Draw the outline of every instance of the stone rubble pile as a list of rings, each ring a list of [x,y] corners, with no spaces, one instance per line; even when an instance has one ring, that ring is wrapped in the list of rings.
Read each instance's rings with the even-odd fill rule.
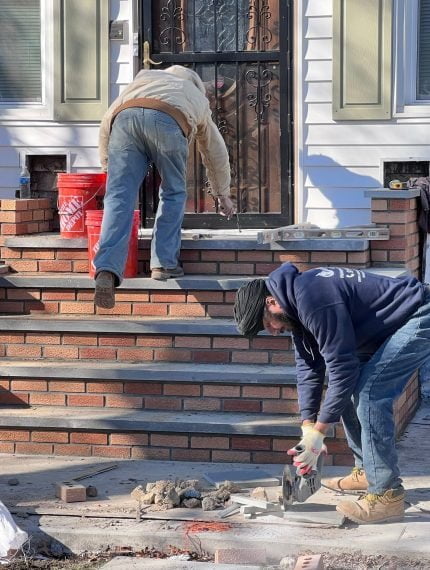
[[[148,510],[156,511],[167,510],[175,508],[201,508],[205,511],[209,511],[224,508],[225,503],[229,501],[231,493],[239,492],[240,488],[229,480],[216,489],[203,489],[199,480],[195,479],[179,480],[160,480],[137,486],[131,493],[131,497],[138,502],[143,507],[148,507]]]

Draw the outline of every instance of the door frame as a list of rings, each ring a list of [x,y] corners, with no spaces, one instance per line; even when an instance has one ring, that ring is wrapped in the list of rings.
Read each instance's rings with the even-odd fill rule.
[[[151,53],[151,59],[156,62],[160,62],[171,65],[178,64],[210,63],[214,61],[214,56],[219,56],[215,62],[256,62],[279,61],[279,71],[280,115],[279,119],[280,139],[281,213],[239,213],[241,228],[257,229],[262,228],[272,228],[293,223],[294,219],[294,143],[293,116],[293,96],[294,92],[293,77],[293,53],[294,39],[293,35],[294,5],[294,0],[279,0],[279,28],[288,32],[279,34],[279,51],[258,52],[258,60],[255,56],[255,52],[240,52],[240,59],[237,52],[228,52],[161,54]],[[186,212],[182,225],[184,229],[208,228],[217,229],[229,229],[236,228],[236,220],[228,220],[218,214],[201,213],[191,214]],[[153,39],[152,26],[152,0],[135,0],[138,5],[136,10],[141,28],[139,50],[139,70],[143,68],[142,55],[144,42],[149,41],[151,48]],[[147,217],[143,206],[142,217],[143,227],[153,227],[154,216]],[[153,180],[149,185],[153,194],[152,203],[156,202],[156,185]]]

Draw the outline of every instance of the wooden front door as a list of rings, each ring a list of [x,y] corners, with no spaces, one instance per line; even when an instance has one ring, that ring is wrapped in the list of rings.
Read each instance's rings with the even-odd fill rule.
[[[214,119],[226,143],[229,153],[232,178],[232,195],[236,199],[242,227],[257,228],[284,225],[292,220],[292,187],[291,82],[292,11],[288,0],[142,0],[142,37],[146,54],[162,68],[175,64],[189,66],[199,74],[205,84]],[[235,221],[227,221],[215,213],[213,200],[207,191],[207,181],[197,149],[192,145],[188,167],[188,196],[184,228],[235,228]],[[147,177],[142,196],[142,202],[145,225],[151,226],[157,202],[157,176],[153,173]]]

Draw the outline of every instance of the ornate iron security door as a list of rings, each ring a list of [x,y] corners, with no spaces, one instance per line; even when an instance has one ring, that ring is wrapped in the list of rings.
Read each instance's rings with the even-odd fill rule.
[[[250,228],[273,227],[290,223],[292,216],[291,76],[291,50],[292,40],[291,9],[289,0],[144,0],[142,4],[144,53],[146,65],[165,67],[174,64],[190,66],[199,74],[205,84],[215,121],[226,143],[229,153],[232,178],[232,194],[237,202],[241,226]],[[206,178],[197,149],[193,145],[190,149],[187,180],[188,195],[184,227],[235,228],[234,221],[228,221],[215,213],[213,199],[208,195]],[[147,225],[151,225],[157,200],[155,175],[148,175],[142,198],[143,212]]]

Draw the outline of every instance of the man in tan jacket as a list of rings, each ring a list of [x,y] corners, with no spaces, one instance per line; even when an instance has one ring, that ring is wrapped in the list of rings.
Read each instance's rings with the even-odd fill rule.
[[[164,70],[141,70],[135,79],[111,105],[102,120],[100,130],[99,150],[102,168],[109,171],[99,249],[94,261],[96,274],[95,305],[104,308],[112,308],[115,303],[115,287],[121,282],[126,261],[133,214],[139,188],[147,172],[150,161],[154,162],[160,175],[159,203],[156,215],[151,246],[151,277],[160,280],[183,276],[183,269],[178,263],[181,239],[181,228],[186,204],[186,168],[189,144],[195,137],[209,180],[212,194],[218,201],[220,213],[230,218],[236,211],[230,197],[230,169],[227,150],[224,141],[212,119],[209,104],[202,81],[194,71],[176,65]]]

